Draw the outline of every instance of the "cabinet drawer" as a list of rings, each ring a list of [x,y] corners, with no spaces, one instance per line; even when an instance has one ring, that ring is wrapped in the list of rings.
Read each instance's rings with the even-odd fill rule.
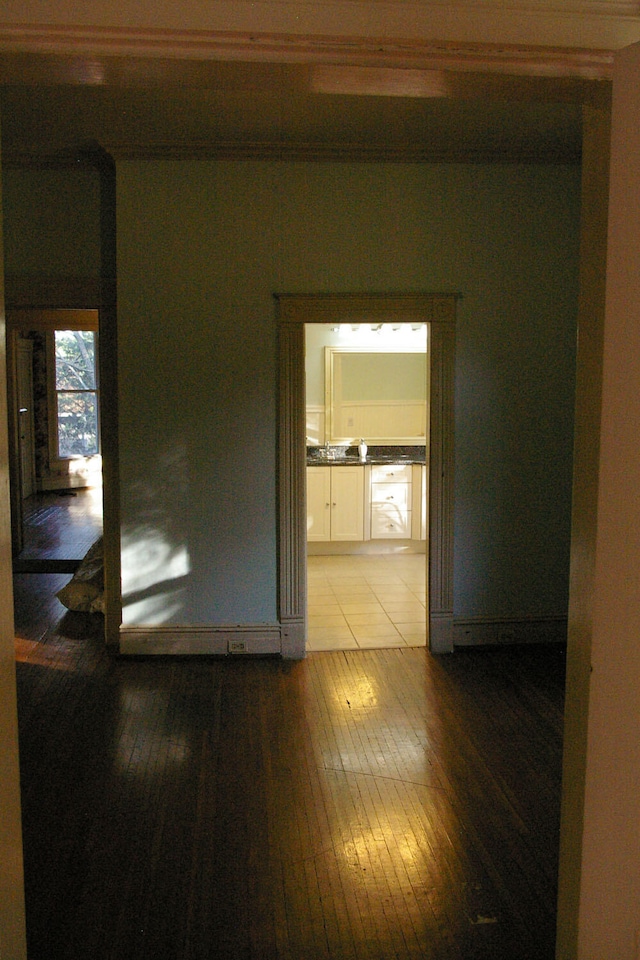
[[[411,482],[412,476],[412,464],[395,464],[377,465],[373,464],[371,468],[371,479],[372,483],[384,482],[397,483],[406,483]]]
[[[411,512],[406,510],[398,510],[386,504],[372,504],[371,513],[371,539],[411,538]]]
[[[385,483],[376,482],[371,484],[371,504],[384,503],[394,504],[403,509],[410,507],[410,494],[411,486],[406,483],[383,482]]]

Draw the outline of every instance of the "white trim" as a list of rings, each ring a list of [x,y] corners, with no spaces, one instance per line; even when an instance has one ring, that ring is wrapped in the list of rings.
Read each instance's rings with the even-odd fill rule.
[[[252,0],[217,0],[214,17],[209,4],[206,23],[182,27],[187,20],[184,3],[176,11],[176,22],[151,27],[129,21],[125,27],[113,22],[112,5],[107,16],[110,24],[28,22],[29,3],[22,0],[19,17],[0,25],[0,50],[70,55],[85,54],[89,47],[95,57],[102,55],[137,57],[354,64],[413,68],[432,67],[541,75],[599,77],[611,74],[612,51],[640,38],[640,19],[629,2],[612,10],[600,0],[569,4],[504,4],[502,0],[448,3],[440,0],[328,0],[322,4],[299,0],[257,3]],[[85,70],[78,73],[69,64],[58,67],[67,82],[104,83],[106,67],[97,61],[88,64],[84,55]],[[333,33],[340,23],[340,35]]]
[[[279,655],[281,651],[281,627],[277,624],[232,624],[228,625],[167,625],[135,627],[123,625],[120,629],[120,654],[127,655],[179,656],[184,655],[233,656],[254,655]]]
[[[306,573],[307,542],[306,535],[306,502],[304,326],[308,323],[339,322],[374,322],[379,316],[386,322],[421,322],[429,324],[429,400],[430,417],[429,496],[430,530],[428,575],[429,617],[429,646],[433,653],[453,652],[453,500],[455,340],[456,294],[358,294],[276,295],[279,330],[278,464],[279,614],[283,632],[291,624],[292,647],[282,656],[303,657],[305,652],[307,592]]]

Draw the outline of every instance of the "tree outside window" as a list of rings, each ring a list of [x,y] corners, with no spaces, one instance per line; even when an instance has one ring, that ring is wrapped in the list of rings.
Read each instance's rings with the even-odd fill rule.
[[[55,381],[57,401],[58,455],[62,459],[78,456],[90,457],[99,453],[97,376],[96,371],[96,357],[97,335],[93,331],[79,330],[55,330]]]

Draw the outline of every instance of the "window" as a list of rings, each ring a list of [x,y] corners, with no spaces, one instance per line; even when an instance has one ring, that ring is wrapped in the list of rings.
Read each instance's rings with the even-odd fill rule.
[[[66,459],[78,456],[90,457],[99,453],[97,359],[97,332],[86,330],[56,330],[54,335],[56,412],[57,418],[57,454],[59,458]]]

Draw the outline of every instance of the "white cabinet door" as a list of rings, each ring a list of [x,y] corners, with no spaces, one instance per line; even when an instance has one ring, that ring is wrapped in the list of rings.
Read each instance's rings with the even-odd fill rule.
[[[347,467],[312,466],[307,468],[307,540],[320,542],[332,540],[351,541],[362,541],[364,537],[364,468],[359,466]]]
[[[331,537],[331,468],[322,466],[318,467],[307,467],[307,541],[328,541]]]
[[[331,469],[331,539],[335,541],[362,541],[364,536],[364,467],[354,466],[352,467],[338,467]]]

